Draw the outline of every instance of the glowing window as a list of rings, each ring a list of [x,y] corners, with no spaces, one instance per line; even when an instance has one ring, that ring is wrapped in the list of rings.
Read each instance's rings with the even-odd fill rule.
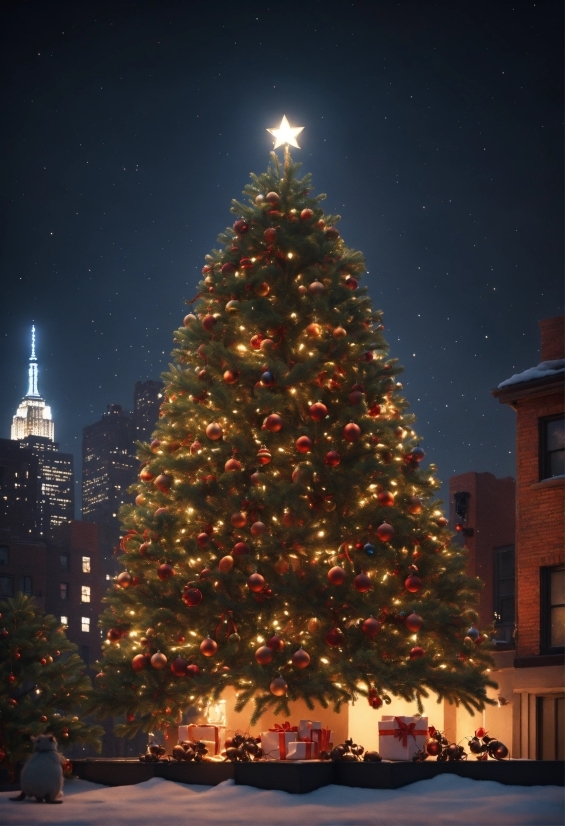
[[[82,572],[85,573],[90,573],[91,571],[91,561],[90,557],[83,556],[82,559]]]
[[[82,632],[89,633],[90,631],[90,618],[88,617],[82,617],[81,620],[81,628]]]
[[[84,586],[84,584],[81,588],[81,601],[87,603],[89,603],[91,599],[91,591],[90,586]]]

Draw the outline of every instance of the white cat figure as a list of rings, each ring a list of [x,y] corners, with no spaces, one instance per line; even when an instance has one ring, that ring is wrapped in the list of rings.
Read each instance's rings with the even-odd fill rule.
[[[22,769],[20,781],[22,790],[20,796],[10,799],[16,801],[23,800],[27,797],[34,797],[39,802],[43,801],[54,804],[63,803],[62,799],[57,799],[61,794],[63,786],[63,774],[62,765],[64,758],[57,750],[57,741],[53,735],[41,735],[31,738],[33,743],[33,752]]]

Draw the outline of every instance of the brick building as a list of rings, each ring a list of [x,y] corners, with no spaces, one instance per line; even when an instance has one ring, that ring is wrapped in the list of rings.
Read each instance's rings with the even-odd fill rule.
[[[87,665],[91,665],[100,655],[101,633],[98,627],[98,618],[102,608],[101,601],[103,595],[101,578],[99,571],[99,552],[98,529],[96,524],[77,521],[73,521],[57,528],[54,532],[53,541],[47,545],[47,571],[46,610],[60,619],[65,628],[68,638],[78,646],[78,652]]]
[[[502,669],[495,677],[503,683],[505,695],[513,694],[513,756],[550,759],[564,758],[565,692],[563,669],[565,644],[564,502],[565,465],[564,387],[564,316],[541,321],[541,363],[501,383],[493,393],[500,403],[509,404],[517,413],[516,548],[516,651],[511,660],[504,654],[497,655]]]
[[[495,622],[497,646],[501,649],[514,648],[515,620],[515,481],[510,477],[499,479],[490,473],[469,472],[449,478],[450,526],[462,539],[468,552],[467,573],[472,576],[478,576],[484,583],[479,605],[480,627],[484,628]]]

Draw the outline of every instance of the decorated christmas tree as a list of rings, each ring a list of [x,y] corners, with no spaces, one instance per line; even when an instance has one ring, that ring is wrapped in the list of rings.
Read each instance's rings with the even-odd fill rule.
[[[78,716],[90,700],[92,688],[84,663],[76,653],[76,646],[68,640],[56,618],[43,613],[31,598],[19,593],[13,598],[0,602],[0,767],[7,768],[12,778],[16,775],[17,765],[33,751],[31,737],[46,733],[54,733],[61,749],[74,744],[88,744],[100,750],[102,730],[100,726],[87,725]]]
[[[140,447],[141,470],[134,504],[123,509],[122,566],[101,621],[108,637],[97,685],[99,712],[125,716],[122,734],[175,724],[188,706],[219,697],[227,685],[236,688],[238,711],[253,698],[252,724],[268,707],[289,714],[288,701],[299,699],[336,707],[363,694],[376,709],[393,694],[419,703],[429,692],[470,709],[484,706],[490,659],[477,629],[474,605],[480,582],[465,575],[465,553],[454,543],[435,496],[439,484],[425,458],[398,378],[401,368],[388,354],[381,312],[374,310],[361,280],[365,271],[362,253],[347,248],[337,229],[338,216],[325,215],[308,175],[301,178],[287,148],[299,131],[284,122],[272,134],[285,146],[283,163],[273,151],[270,168],[245,186],[245,202],[232,201],[235,224],[218,237],[221,247],[207,256],[198,295],[175,338],[174,362],[165,376],[165,396],[153,441]]]

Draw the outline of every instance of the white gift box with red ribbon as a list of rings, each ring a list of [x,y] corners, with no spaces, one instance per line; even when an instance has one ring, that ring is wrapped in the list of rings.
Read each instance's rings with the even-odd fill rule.
[[[392,760],[411,760],[418,750],[423,749],[428,737],[428,717],[394,716],[383,715],[381,722],[378,722],[379,746],[379,753],[383,759]]]
[[[283,760],[287,759],[288,748],[290,743],[298,740],[298,730],[296,726],[291,727],[288,721],[281,725],[275,724],[275,728],[265,732],[261,732],[261,746],[264,757],[274,759],[279,759]]]
[[[300,720],[298,728],[299,740],[310,740],[318,745],[319,751],[328,750],[330,745],[334,740],[333,732],[329,729],[323,728],[321,721]]]
[[[188,741],[192,742],[205,741],[209,754],[214,755],[220,754],[225,749],[226,726],[209,724],[205,725],[199,725],[192,724],[178,726],[178,738],[179,742]]]
[[[302,740],[298,741],[292,741],[288,743],[286,760],[300,760],[317,759],[319,755],[318,743],[310,740]]]

